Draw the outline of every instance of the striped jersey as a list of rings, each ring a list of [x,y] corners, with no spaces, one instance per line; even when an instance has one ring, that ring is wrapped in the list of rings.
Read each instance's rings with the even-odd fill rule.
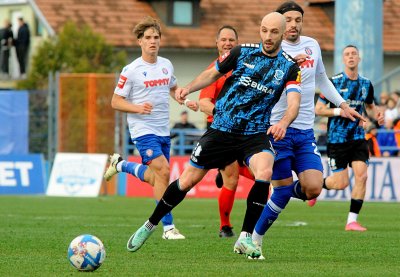
[[[172,64],[168,59],[158,56],[157,62],[153,64],[145,62],[141,57],[138,58],[131,63],[124,67],[120,75],[118,83],[115,89],[114,93],[124,97],[128,101],[135,104],[141,104],[149,101],[153,106],[152,114],[147,115],[132,113],[127,113],[127,121],[130,132],[132,138],[136,138],[148,134],[154,134],[160,136],[170,136],[169,123],[169,106],[170,88],[175,87],[177,83],[174,73],[174,69]]]
[[[299,112],[295,120],[291,123],[290,127],[303,130],[308,129],[313,129],[314,125],[315,114],[314,107],[315,101],[314,96],[315,98],[316,76],[319,74],[325,74],[325,68],[322,60],[320,47],[317,41],[312,38],[304,36],[300,36],[300,41],[294,44],[284,40],[282,43],[282,49],[294,58],[299,54],[306,54],[311,57],[300,65],[301,73],[301,86],[302,94]],[[283,94],[281,98],[275,106],[272,112],[271,124],[276,124],[283,116],[287,108],[287,101],[286,94]]]
[[[226,81],[216,101],[214,120],[211,127],[218,130],[233,133],[248,135],[257,133],[266,132],[270,124],[270,117],[272,109],[275,104],[279,99],[283,91],[290,92],[301,93],[300,83],[301,79],[300,69],[291,57],[285,52],[281,50],[276,57],[269,57],[262,53],[262,44],[243,44],[235,47],[230,51],[219,57],[216,63],[216,69],[221,73],[225,74],[232,70],[232,74]]]
[[[365,111],[365,104],[374,104],[374,90],[371,81],[368,79],[359,75],[358,76],[357,80],[352,80],[348,78],[346,74],[343,72],[332,77],[331,80],[334,86],[350,107],[355,109],[358,113],[363,114]],[[360,120],[352,121],[349,119],[338,116],[329,117],[328,122],[328,143],[342,143],[357,140],[365,139],[365,133],[363,128],[360,124]],[[321,94],[318,100],[325,104],[329,103],[330,108],[335,108],[335,106],[331,103]]]

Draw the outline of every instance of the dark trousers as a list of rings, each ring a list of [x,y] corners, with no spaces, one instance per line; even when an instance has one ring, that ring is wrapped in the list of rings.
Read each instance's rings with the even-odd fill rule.
[[[25,74],[26,72],[26,64],[28,51],[28,47],[24,46],[17,46],[16,48],[16,52],[19,65],[20,69],[20,74]]]
[[[1,58],[1,71],[4,73],[9,74],[9,61],[10,51],[8,50],[2,50],[1,53],[2,57]]]

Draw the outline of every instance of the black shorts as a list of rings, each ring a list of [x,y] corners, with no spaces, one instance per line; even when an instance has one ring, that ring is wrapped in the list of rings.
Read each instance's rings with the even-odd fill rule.
[[[368,164],[369,156],[368,145],[366,140],[358,140],[345,143],[336,143],[334,144],[328,143],[327,148],[327,155],[329,159],[329,165],[332,171],[337,171],[341,170],[346,169],[348,165],[351,166],[352,161],[362,161]]]
[[[256,153],[265,152],[271,152],[272,155],[276,154],[266,133],[260,133],[252,135],[243,135],[224,132],[210,128],[203,134],[196,146],[193,150],[190,161],[193,166],[204,169],[223,168],[236,160],[240,162],[243,161],[247,164],[249,158]]]

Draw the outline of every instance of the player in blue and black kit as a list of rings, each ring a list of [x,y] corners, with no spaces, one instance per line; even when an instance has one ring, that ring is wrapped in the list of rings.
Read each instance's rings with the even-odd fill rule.
[[[301,95],[301,74],[299,68],[293,59],[280,49],[285,27],[285,19],[280,13],[270,13],[263,18],[260,29],[261,43],[238,46],[221,56],[216,62],[216,66],[201,73],[197,78],[184,88],[178,88],[175,95],[177,100],[183,103],[187,95],[211,84],[224,74],[232,70],[232,76],[227,79],[215,105],[214,120],[211,126],[202,137],[191,155],[190,163],[185,169],[179,179],[171,183],[148,221],[133,234],[128,242],[128,250],[137,251],[152,233],[164,214],[168,213],[184,199],[188,191],[193,187],[205,176],[209,169],[216,168],[222,168],[235,162],[240,161],[249,166],[255,176],[255,182],[247,197],[247,207],[240,236],[234,247],[235,252],[258,258],[262,252],[252,243],[251,234],[267,200],[275,153],[268,136],[270,134],[276,140],[282,139],[285,135],[287,126],[294,120],[298,112]],[[272,108],[285,90],[287,97],[287,111],[280,121],[271,127],[269,123]]]
[[[348,166],[352,167],[355,178],[355,183],[352,190],[350,210],[345,230],[348,231],[364,231],[368,230],[357,222],[357,218],[363,204],[366,190],[367,172],[367,168],[369,157],[369,152],[364,130],[359,120],[353,121],[343,117],[341,109],[335,107],[321,94],[316,106],[316,115],[329,117],[328,122],[328,136],[327,153],[329,160],[329,164],[333,174],[325,179],[323,187],[327,189],[333,189],[344,190],[349,184]],[[365,113],[366,109],[375,116],[379,124],[383,124],[384,118],[383,113],[377,109],[374,103],[374,90],[370,80],[358,74],[358,66],[360,59],[357,47],[353,45],[347,45],[343,51],[343,62],[345,66],[345,71],[330,78],[333,84],[337,90],[352,108],[361,114]]]

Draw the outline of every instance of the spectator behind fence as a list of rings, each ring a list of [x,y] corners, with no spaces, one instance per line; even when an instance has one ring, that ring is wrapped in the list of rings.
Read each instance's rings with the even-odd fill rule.
[[[9,78],[9,65],[10,51],[13,44],[13,33],[11,28],[12,26],[9,20],[5,20],[4,23],[4,29],[2,30],[1,43],[1,77],[4,78]]]
[[[187,111],[186,110],[181,112],[180,118],[180,122],[175,123],[173,127],[173,129],[197,129],[197,127],[189,121],[189,116]],[[185,149],[185,154],[191,154],[193,147],[194,144],[197,140],[197,136],[196,139],[188,139],[189,136],[190,138],[190,134],[185,134],[185,145],[189,145],[192,146],[188,149]],[[178,136],[178,134],[176,133],[172,133],[170,138],[174,138]],[[175,150],[175,154],[179,154],[179,150]],[[177,142],[178,144],[179,142],[179,138]]]
[[[375,123],[373,122],[369,122],[369,125],[366,130],[366,138],[368,145],[370,156],[381,157],[381,153],[379,145],[377,138],[377,128]]]
[[[396,119],[399,115],[399,112],[396,105],[397,105],[395,98],[391,97],[389,97],[386,103],[385,117],[385,121],[389,121],[388,120],[392,121]]]
[[[24,22],[24,20],[21,16],[18,20],[19,26],[17,37],[15,41],[16,52],[20,70],[20,77],[25,79],[26,75],[26,68],[30,42],[30,33],[28,25]]]
[[[377,139],[380,146],[381,147],[381,151],[383,157],[395,156],[399,153],[398,152],[397,150],[388,150],[382,149],[384,147],[395,147],[397,146],[394,133],[393,130],[393,121],[391,120],[386,120],[385,118],[385,122],[384,126],[381,126],[380,130],[383,130],[377,134]]]

